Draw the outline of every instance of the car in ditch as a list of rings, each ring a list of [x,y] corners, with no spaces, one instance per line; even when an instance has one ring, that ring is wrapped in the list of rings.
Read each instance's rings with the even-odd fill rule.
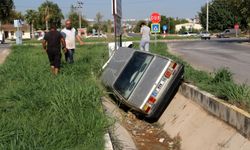
[[[184,66],[181,64],[176,62],[169,58],[143,51],[122,47],[115,51],[113,55],[106,64],[102,73],[101,78],[102,82],[107,89],[111,90],[118,100],[130,108],[139,115],[144,117],[150,121],[157,121],[173,98],[177,91],[179,86],[183,79],[184,75]]]

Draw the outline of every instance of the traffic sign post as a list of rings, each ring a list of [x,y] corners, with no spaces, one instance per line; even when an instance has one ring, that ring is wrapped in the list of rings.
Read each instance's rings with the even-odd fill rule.
[[[115,41],[115,49],[116,51],[118,47],[121,47],[122,43],[122,21],[121,23],[122,17],[122,0],[111,0],[112,2],[112,13],[114,17],[114,25]],[[117,40],[117,37],[119,37],[119,40]],[[119,43],[119,44],[116,43],[120,42]]]
[[[161,17],[159,13],[155,12],[151,14],[150,18],[153,24],[154,23],[159,23],[161,21]]]
[[[151,33],[154,33],[155,39],[155,46],[156,44],[157,38],[156,33],[160,33],[161,29],[160,31],[161,27],[160,29],[160,24],[158,23],[153,23],[155,24],[151,24]]]
[[[168,30],[168,26],[167,25],[163,25],[163,28],[162,26],[164,33],[164,37],[165,39],[167,28]]]
[[[153,12],[150,17],[151,23],[152,21],[151,28],[151,33],[154,33],[155,39],[155,47],[156,45],[156,39],[157,41],[156,33],[160,33],[160,28],[161,30],[159,22],[161,21],[161,17],[159,13],[155,12]]]
[[[15,32],[16,38],[16,44],[18,45],[22,44],[22,30],[21,32],[20,27],[22,27],[22,23],[23,24],[21,20],[20,19],[18,20],[14,20],[14,27],[18,28],[17,29],[16,34]]]
[[[160,31],[161,27],[160,29],[160,24],[158,23],[154,23],[156,24],[151,24],[151,33],[160,33],[161,29]]]

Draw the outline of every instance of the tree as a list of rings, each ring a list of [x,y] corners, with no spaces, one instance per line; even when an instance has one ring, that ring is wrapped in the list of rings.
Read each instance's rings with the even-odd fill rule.
[[[250,5],[249,0],[213,0],[213,1],[209,3],[209,30],[224,30],[227,28],[233,28],[236,23],[240,25],[242,29],[247,27],[247,21],[249,17],[249,9]],[[206,5],[202,7],[201,8],[201,12],[199,13],[199,17],[203,28],[206,28],[206,11],[207,5]]]
[[[0,21],[3,21],[5,23],[7,21],[9,21],[9,17],[11,16],[11,12],[14,7],[14,4],[12,0],[0,0]]]
[[[187,31],[186,27],[182,26],[179,32],[181,34],[185,33]]]
[[[67,17],[71,20],[72,26],[76,28],[79,27],[79,15],[75,10],[73,6],[71,6],[71,9],[69,13],[69,17]],[[87,20],[85,20],[82,16],[81,20],[82,26],[86,28],[90,25],[89,24]]]
[[[112,32],[112,22],[113,21],[109,20],[107,22],[107,32],[110,33]]]
[[[39,28],[48,30],[48,24],[52,24],[52,23],[56,25],[57,27],[61,27],[61,20],[65,18],[64,17],[61,10],[58,5],[54,3],[51,1],[46,0],[45,2],[41,4],[41,5],[38,9],[39,18],[38,22]]]
[[[141,25],[144,21],[144,23],[147,22],[143,20],[139,20],[133,30],[135,33],[140,33]],[[149,23],[149,25],[150,25],[150,24]]]
[[[176,18],[174,22],[175,22],[175,25],[187,23],[189,22],[185,19],[182,19]]]
[[[38,22],[37,18],[38,20],[38,12],[34,10],[30,9],[26,10],[26,12],[25,16],[24,16],[26,21],[30,26],[30,38],[34,38],[31,36],[34,35],[34,25]]]
[[[96,15],[96,18],[95,19],[98,27],[97,32],[98,30],[98,35],[99,37],[100,33],[102,26],[102,19],[103,17],[101,13],[99,11]]]

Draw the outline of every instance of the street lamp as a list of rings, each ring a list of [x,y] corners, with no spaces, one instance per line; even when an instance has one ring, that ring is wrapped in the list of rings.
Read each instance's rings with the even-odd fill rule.
[[[77,3],[79,5],[77,5],[79,16],[79,28],[81,28],[81,22],[82,16],[81,9],[83,8],[83,4],[85,4],[80,0],[78,0]]]
[[[208,0],[207,1],[207,11],[206,24],[206,30],[208,33],[209,27],[209,4]]]

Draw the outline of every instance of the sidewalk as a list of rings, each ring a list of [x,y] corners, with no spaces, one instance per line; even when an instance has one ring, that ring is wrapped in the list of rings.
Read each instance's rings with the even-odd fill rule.
[[[10,49],[8,48],[4,48],[4,49],[0,51],[0,64],[3,64],[5,60],[10,53]]]

